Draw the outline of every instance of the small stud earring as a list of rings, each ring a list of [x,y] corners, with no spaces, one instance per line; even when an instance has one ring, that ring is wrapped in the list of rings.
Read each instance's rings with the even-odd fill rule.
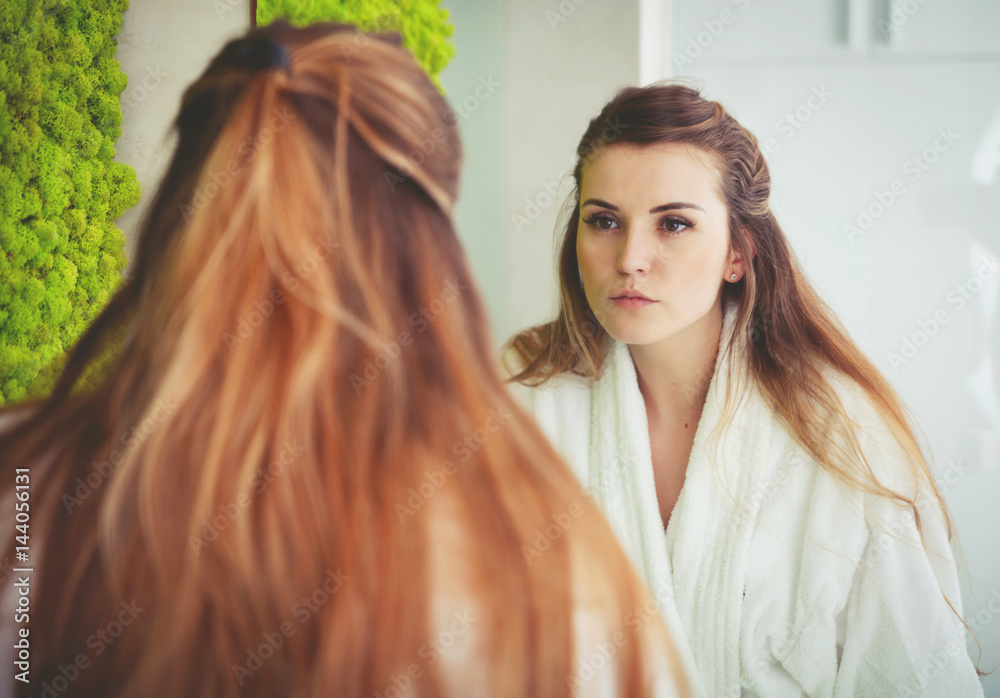
[[[739,276],[735,273],[733,273],[732,275],[731,273],[730,280],[732,281],[736,281],[738,277]]]

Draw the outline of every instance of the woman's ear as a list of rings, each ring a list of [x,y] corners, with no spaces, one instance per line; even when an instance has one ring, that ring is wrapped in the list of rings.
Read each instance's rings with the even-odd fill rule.
[[[730,253],[730,257],[727,274],[727,280],[734,281],[741,279],[745,275],[747,261],[741,251],[733,247]],[[756,246],[752,235],[744,229],[739,232],[743,237],[746,247],[748,248],[751,262],[753,257],[756,253]],[[735,273],[736,279],[731,278]]]
[[[743,253],[734,247],[729,254],[729,265],[737,273],[741,276],[746,272],[746,261],[743,257]],[[757,252],[757,247],[752,235],[744,228],[740,232],[746,245],[750,251],[750,260],[752,261]]]

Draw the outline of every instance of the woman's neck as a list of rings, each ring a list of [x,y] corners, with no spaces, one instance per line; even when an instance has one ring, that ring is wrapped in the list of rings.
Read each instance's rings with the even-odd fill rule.
[[[715,366],[723,322],[722,304],[716,304],[711,311],[681,332],[649,345],[630,345],[630,350],[649,419],[677,418],[697,420],[701,413]]]

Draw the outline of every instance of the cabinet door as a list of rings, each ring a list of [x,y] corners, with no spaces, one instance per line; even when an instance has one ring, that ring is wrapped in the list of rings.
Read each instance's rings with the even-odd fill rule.
[[[675,74],[687,73],[692,65],[761,59],[776,61],[797,57],[811,57],[842,54],[849,49],[850,0],[829,0],[798,2],[783,0],[673,0],[673,63]]]
[[[800,2],[784,0],[673,0],[673,68],[676,75],[690,74],[694,65],[713,67],[745,63],[780,65],[803,60],[817,60],[850,56],[855,60],[895,61],[909,57],[938,56],[949,59],[961,55],[974,60],[1000,60],[1000,2],[993,0],[810,0]]]
[[[1000,3],[995,0],[950,0],[944,3],[933,0],[880,0],[874,7],[874,34],[872,38],[879,54],[890,52],[897,56],[914,54],[929,55],[962,55],[984,57],[979,54],[993,54],[985,57],[995,60],[1000,59]]]

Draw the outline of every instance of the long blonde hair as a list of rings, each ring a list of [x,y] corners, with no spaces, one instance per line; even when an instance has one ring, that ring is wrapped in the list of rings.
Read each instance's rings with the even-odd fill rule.
[[[73,351],[52,396],[26,406],[18,426],[0,437],[3,494],[11,495],[15,469],[32,465],[32,534],[43,549],[31,611],[32,677],[58,687],[81,652],[88,661],[60,695],[255,696],[390,695],[402,676],[421,694],[439,695],[444,685],[434,648],[431,514],[451,502],[449,525],[467,542],[467,577],[493,695],[569,695],[574,674],[572,572],[584,570],[606,629],[632,637],[628,614],[650,600],[604,519],[527,415],[513,402],[494,365],[485,316],[449,216],[457,191],[460,149],[454,117],[435,87],[394,36],[366,36],[347,26],[319,25],[296,30],[281,22],[229,43],[185,94],[177,121],[179,146],[141,232],[135,270]],[[617,688],[622,695],[647,695],[642,637],[616,648]]]

